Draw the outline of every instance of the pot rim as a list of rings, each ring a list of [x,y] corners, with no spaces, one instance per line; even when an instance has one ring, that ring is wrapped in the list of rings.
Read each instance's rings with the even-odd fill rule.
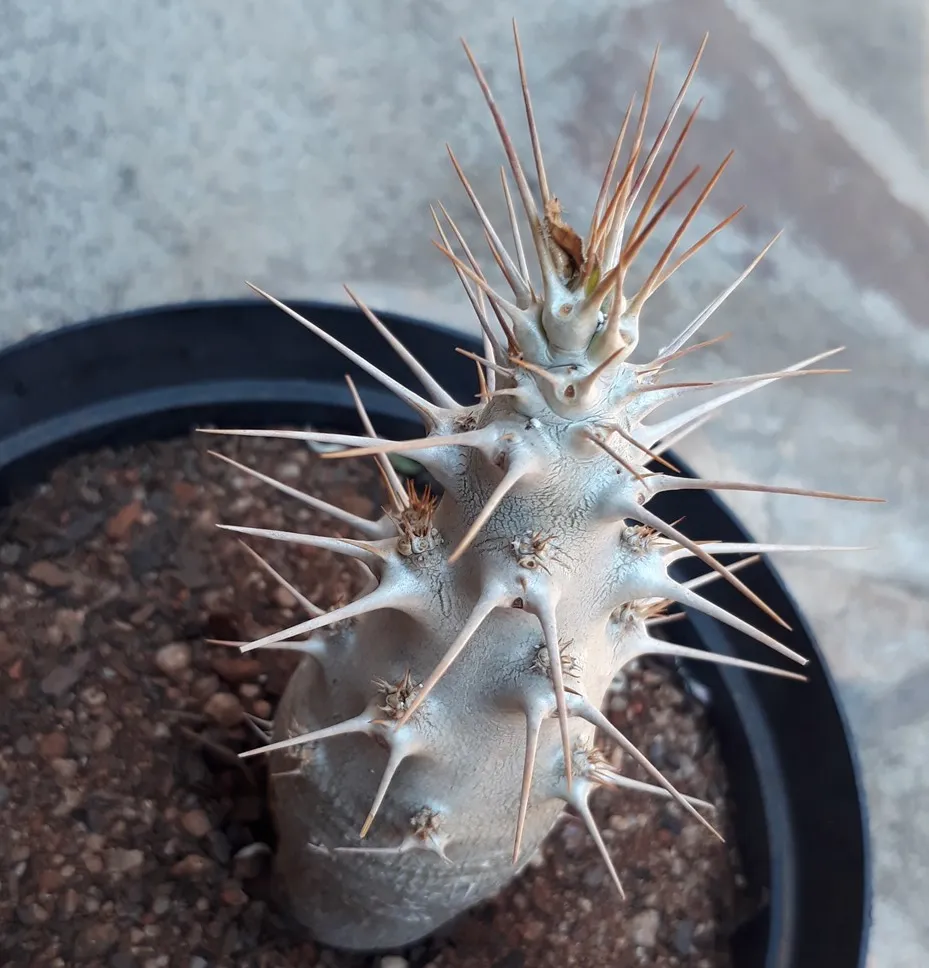
[[[174,303],[100,317],[33,336],[0,350],[0,508],[20,488],[36,482],[65,457],[95,447],[182,433],[194,425],[242,416],[251,427],[284,421],[353,426],[354,410],[342,374],[352,372],[375,423],[409,435],[417,428],[406,408],[363,373],[274,307],[252,299]],[[740,850],[758,882],[766,880],[771,902],[733,935],[735,968],[771,968],[865,968],[873,891],[868,814],[860,761],[846,713],[831,672],[804,619],[774,568],[765,558],[742,578],[786,619],[793,631],[780,639],[809,657],[809,683],[798,685],[707,663],[681,663],[692,686],[709,690],[724,757],[741,816]],[[473,338],[437,324],[390,313],[378,314],[458,399],[470,398],[474,368],[452,349],[457,344],[480,350]],[[353,306],[300,300],[289,304],[368,357],[396,378],[408,383],[410,374]],[[709,492],[684,491],[660,496],[679,517],[682,505],[692,509],[688,520],[712,521],[713,537],[725,540],[752,540],[724,504]],[[718,652],[734,652],[751,640],[701,615],[692,613],[678,626],[693,643]],[[740,595],[716,582],[714,600],[739,615],[748,608]],[[832,846],[833,865],[801,856],[803,851]],[[820,754],[805,727],[820,737],[830,735],[834,754]],[[817,784],[833,793],[829,809],[817,808]],[[806,689],[806,707],[790,689]],[[755,835],[763,826],[766,843],[762,851]],[[671,459],[686,475],[691,472],[676,456]],[[756,613],[746,618],[764,629]]]

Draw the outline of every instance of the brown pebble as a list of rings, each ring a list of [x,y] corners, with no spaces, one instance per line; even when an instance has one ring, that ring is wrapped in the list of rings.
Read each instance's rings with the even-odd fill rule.
[[[253,704],[252,708],[255,716],[264,719],[270,719],[273,711],[271,704],[267,700],[261,699],[257,699]]]
[[[17,916],[21,923],[25,925],[30,926],[46,921],[49,916],[42,906],[36,903],[21,905],[17,910]]]
[[[75,941],[73,954],[76,960],[88,961],[98,958],[111,950],[118,942],[120,933],[116,925],[112,923],[104,922],[90,925],[78,935]]]
[[[60,913],[63,918],[70,918],[76,912],[80,899],[78,892],[74,888],[69,888],[63,896],[60,905]]]
[[[14,747],[17,753],[24,756],[29,756],[33,754],[35,747],[35,743],[32,737],[27,735],[23,735],[18,737]]]
[[[155,898],[152,907],[152,915],[160,916],[168,912],[171,907],[171,899],[166,896],[160,896]]]
[[[229,656],[218,656],[211,660],[211,665],[214,670],[222,679],[231,684],[236,684],[253,681],[261,674],[264,669],[262,662],[256,659],[240,658]]]
[[[155,655],[155,663],[158,669],[164,674],[175,678],[179,676],[189,668],[191,661],[191,649],[186,643],[171,643],[160,648]]]
[[[156,609],[155,605],[151,603],[147,603],[137,609],[130,615],[129,620],[131,624],[137,627],[143,625],[154,613]]]
[[[0,664],[6,664],[15,658],[16,654],[16,649],[10,641],[8,636],[0,629]]]
[[[537,921],[529,921],[524,925],[522,933],[523,937],[526,941],[535,941],[542,937],[545,932],[545,925]]]
[[[92,657],[91,653],[87,651],[76,656],[67,664],[61,665],[52,670],[42,681],[40,687],[44,694],[59,697],[65,694],[79,681]]]
[[[203,855],[195,854],[190,854],[173,865],[171,871],[174,876],[195,879],[203,876],[211,871],[214,865],[212,861]]]
[[[63,876],[61,871],[56,869],[45,869],[39,873],[37,880],[38,888],[40,894],[46,895],[55,893],[61,886],[63,882]]]
[[[144,852],[139,849],[114,848],[107,851],[107,869],[114,873],[127,873],[137,870],[143,866],[145,858]]]
[[[181,824],[185,831],[191,835],[198,838],[206,836],[214,828],[206,812],[201,809],[195,809],[186,812],[181,817]]]
[[[103,859],[97,854],[85,854],[83,858],[84,865],[87,871],[93,874],[100,873],[103,871],[104,867]]]
[[[248,903],[248,897],[242,889],[236,882],[230,882],[224,888],[221,894],[221,898],[224,904],[233,907],[241,907]]]
[[[51,761],[51,766],[58,777],[65,781],[71,780],[76,776],[78,769],[78,765],[76,761],[70,759],[58,758]]]
[[[94,737],[92,745],[94,752],[103,752],[111,747],[114,736],[112,728],[106,724],[102,724],[97,731]]]
[[[134,501],[119,510],[114,516],[110,518],[105,527],[106,535],[113,540],[122,540],[126,538],[134,524],[139,521],[142,516],[142,502]]]
[[[192,695],[199,700],[204,701],[208,699],[221,689],[221,683],[218,676],[214,675],[206,675],[195,680],[191,688]]]
[[[223,727],[230,728],[239,724],[243,717],[243,710],[240,700],[235,695],[225,692],[218,692],[207,701],[204,708],[205,713]]]
[[[61,731],[56,731],[43,735],[38,742],[38,752],[44,759],[49,760],[61,758],[65,756],[68,750],[69,742],[67,735]]]
[[[195,501],[199,493],[198,487],[186,481],[180,481],[172,484],[172,492],[176,502],[183,507],[190,505]]]
[[[30,579],[49,588],[58,589],[68,587],[72,581],[72,575],[51,561],[44,560],[36,562],[28,569],[27,574]]]
[[[62,642],[69,645],[78,645],[83,638],[86,615],[83,610],[71,609],[59,609],[55,614],[55,627],[60,634]]]
[[[272,592],[271,597],[275,604],[282,608],[289,609],[295,608],[297,604],[297,598],[288,590],[281,586],[276,586]]]

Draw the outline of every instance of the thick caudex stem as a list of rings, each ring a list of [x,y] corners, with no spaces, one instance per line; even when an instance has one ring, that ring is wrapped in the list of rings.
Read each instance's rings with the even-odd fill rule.
[[[281,842],[276,864],[294,913],[323,942],[354,949],[392,948],[416,940],[505,885],[538,848],[567,803],[584,821],[621,895],[621,865],[604,843],[588,805],[591,790],[606,786],[673,798],[709,836],[720,836],[705,814],[709,806],[678,791],[600,710],[610,685],[623,666],[645,654],[705,660],[800,680],[798,672],[743,657],[718,656],[659,640],[649,634],[674,605],[706,613],[801,667],[807,659],[700,594],[709,580],[727,581],[773,621],[786,625],[735,573],[760,553],[823,548],[696,542],[644,506],[657,493],[681,488],[738,489],[855,501],[853,497],[820,491],[684,477],[661,453],[727,403],[779,380],[833,371],[810,369],[830,352],[756,377],[684,384],[661,379],[668,365],[695,347],[686,345],[757,264],[757,258],[650,361],[632,363],[642,312],[655,291],[738,213],[729,216],[678,256],[679,244],[728,163],[728,155],[701,189],[637,292],[624,291],[628,270],[649,237],[698,174],[693,170],[662,197],[697,110],[688,116],[659,168],[657,163],[704,48],[703,43],[650,149],[643,135],[657,64],[652,64],[638,116],[628,109],[585,237],[568,225],[548,184],[517,34],[518,65],[540,198],[534,196],[487,80],[465,47],[501,139],[535,257],[537,278],[532,278],[506,173],[502,185],[509,225],[495,229],[453,153],[450,159],[475,210],[494,263],[512,292],[497,292],[444,207],[432,210],[441,250],[452,263],[484,333],[484,356],[464,351],[478,366],[477,394],[464,404],[454,400],[353,292],[350,296],[411,371],[423,391],[412,390],[262,290],[253,287],[414,409],[424,422],[424,436],[402,442],[377,436],[354,384],[348,380],[365,435],[286,430],[212,431],[339,444],[322,458],[375,457],[386,485],[389,506],[379,520],[367,520],[238,464],[233,467],[325,514],[355,534],[341,538],[226,526],[253,539],[295,542],[353,557],[369,572],[370,583],[357,600],[326,613],[248,548],[259,565],[298,597],[307,620],[238,646],[245,651],[287,647],[305,653],[271,723],[252,724],[262,744],[244,756],[268,756],[272,804]],[[399,452],[422,462],[443,488],[441,499],[401,483],[386,456]],[[597,732],[620,746],[648,781],[615,771],[593,745]],[[670,565],[690,555],[707,565],[707,574],[683,584],[670,576]],[[634,129],[625,169],[618,165],[628,128]],[[688,409],[661,417],[665,404],[683,401]],[[727,566],[719,557],[752,555]]]

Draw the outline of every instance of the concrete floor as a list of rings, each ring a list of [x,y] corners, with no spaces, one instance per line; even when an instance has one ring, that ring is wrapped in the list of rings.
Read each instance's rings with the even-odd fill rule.
[[[929,126],[926,119],[927,14],[918,0],[821,0],[622,0],[473,2],[336,0],[329,4],[214,0],[110,3],[12,0],[5,5],[0,62],[0,343],[90,316],[179,299],[242,296],[246,277],[283,296],[341,299],[346,281],[374,306],[474,327],[453,274],[432,247],[428,202],[441,197],[477,241],[479,233],[443,150],[447,139],[494,213],[500,213],[497,167],[503,158],[457,39],[466,33],[524,147],[508,17],[519,18],[551,182],[571,215],[584,225],[626,100],[642,84],[654,44],[662,41],[656,102],[668,104],[705,29],[711,39],[689,102],[706,99],[680,165],[700,161],[709,173],[731,146],[738,151],[692,237],[743,202],[748,210],[651,302],[644,342],[651,346],[676,331],[737,274],[778,228],[787,230],[762,265],[708,328],[710,336],[733,330],[733,339],[694,358],[690,373],[729,375],[773,369],[835,345],[847,345],[848,376],[791,381],[751,397],[679,448],[706,475],[884,495],[887,506],[823,504],[795,498],[746,495],[729,503],[763,539],[871,546],[867,553],[778,562],[830,659],[848,704],[864,760],[876,842],[877,907],[871,959],[874,968],[908,968],[929,963],[929,649],[928,525],[920,494],[929,469],[918,427],[929,402],[929,271]]]

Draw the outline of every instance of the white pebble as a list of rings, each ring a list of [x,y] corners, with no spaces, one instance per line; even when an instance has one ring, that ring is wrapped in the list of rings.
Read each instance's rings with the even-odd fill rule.
[[[158,669],[166,675],[174,677],[185,671],[190,666],[191,658],[191,648],[184,643],[173,643],[164,646],[157,651],[155,657],[155,663]]]

